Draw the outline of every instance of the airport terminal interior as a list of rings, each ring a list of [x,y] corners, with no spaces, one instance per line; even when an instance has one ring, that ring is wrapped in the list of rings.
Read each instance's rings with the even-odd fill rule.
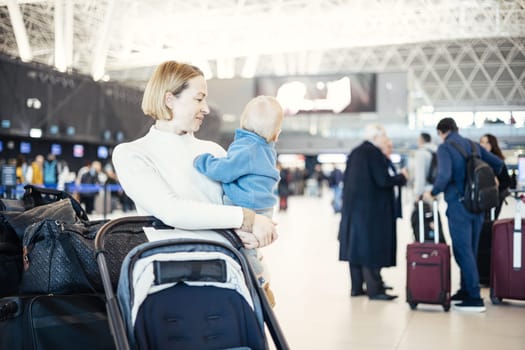
[[[285,114],[275,149],[279,165],[289,171],[298,170],[306,182],[301,190],[291,187],[287,208],[273,207],[279,239],[262,250],[276,302],[274,311],[290,349],[425,350],[450,349],[525,350],[525,300],[505,299],[498,305],[492,304],[489,287],[482,284],[481,293],[487,312],[469,313],[452,308],[446,313],[440,305],[419,304],[413,311],[407,302],[407,244],[414,242],[410,216],[414,207],[414,160],[420,134],[427,132],[436,148],[441,142],[435,126],[445,117],[455,121],[461,135],[478,143],[487,133],[496,136],[513,186],[525,191],[525,0],[157,0],[0,0],[0,186],[2,198],[22,198],[24,185],[34,183],[24,169],[49,163],[56,165],[57,175],[51,187],[73,194],[94,221],[137,215],[133,201],[123,193],[112,159],[116,145],[143,137],[155,122],[140,109],[144,90],[157,65],[169,60],[187,63],[200,68],[207,84],[207,114],[195,137],[215,142],[226,149],[231,144],[246,104],[257,95],[275,96]],[[338,260],[341,213],[334,210],[334,194],[326,180],[319,187],[313,176],[319,171],[327,178],[335,167],[344,172],[347,156],[365,140],[364,129],[372,123],[383,126],[394,147],[390,159],[398,172],[407,168],[408,181],[402,192],[402,218],[397,219],[397,265],[380,271],[386,284],[394,288],[387,293],[399,296],[391,301],[371,300],[366,296],[351,296],[349,265]],[[510,195],[502,208],[500,218],[514,218],[518,204]],[[451,244],[444,198],[438,197],[445,238]],[[452,255],[451,294],[459,289],[460,271]],[[521,203],[521,216],[525,218],[525,203]]]
[[[350,280],[347,262],[338,261],[339,244],[337,238],[341,214],[334,213],[331,203],[333,197],[329,188],[325,188],[321,196],[290,196],[287,211],[275,210],[275,218],[278,223],[279,239],[273,244],[261,250],[271,275],[271,285],[276,298],[276,305],[274,310],[291,349],[311,350],[318,349],[343,350],[349,349],[368,350],[410,350],[425,349],[432,350],[445,349],[458,350],[469,349],[488,350],[496,348],[512,350],[522,350],[525,345],[525,302],[517,300],[504,300],[503,305],[491,305],[488,288],[481,288],[487,309],[486,313],[466,313],[452,309],[445,313],[440,305],[420,304],[416,310],[411,310],[406,300],[406,245],[414,240],[409,217],[413,207],[410,190],[405,192],[404,199],[403,218],[397,221],[398,239],[397,266],[381,270],[385,281],[394,288],[391,293],[399,296],[395,301],[370,301],[366,296],[350,297]],[[452,262],[452,293],[459,287],[459,268]],[[513,217],[515,204],[510,197],[502,212],[501,217]],[[122,217],[123,213],[116,210],[109,218]],[[447,205],[440,201],[440,212],[444,213]],[[444,234],[449,243],[450,239],[447,229]],[[442,214],[442,219],[446,221],[446,216]]]

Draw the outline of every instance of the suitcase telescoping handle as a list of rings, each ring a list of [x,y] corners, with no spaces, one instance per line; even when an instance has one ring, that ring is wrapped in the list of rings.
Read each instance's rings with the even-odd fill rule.
[[[423,207],[424,203],[421,198],[418,202],[418,206],[419,228],[419,243],[425,243],[424,230],[424,209]],[[432,207],[433,212],[434,228],[434,240],[435,244],[439,244],[439,235],[438,212],[438,204],[437,200],[433,200]]]
[[[523,194],[520,194],[520,191],[513,191],[516,202],[516,208],[514,221],[513,240],[513,270],[520,270],[522,267],[522,232],[522,227],[521,208],[523,204]]]

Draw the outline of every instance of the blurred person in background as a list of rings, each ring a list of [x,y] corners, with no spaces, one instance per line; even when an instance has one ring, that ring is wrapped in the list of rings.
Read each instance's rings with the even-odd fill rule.
[[[422,196],[424,192],[432,188],[432,184],[428,181],[433,153],[437,153],[437,146],[431,142],[431,137],[428,133],[422,132],[418,138],[418,148],[415,153],[414,158],[413,174],[414,182],[413,186],[414,196],[416,200]]]
[[[507,168],[504,162],[503,167],[500,173],[497,174],[499,195],[500,197],[500,202],[495,212],[494,220],[498,219],[504,201],[506,197],[510,194],[509,190],[511,187],[511,179]],[[499,145],[498,140],[494,135],[490,134],[484,134],[480,139],[480,144],[486,151],[490,152],[503,161],[506,159],[502,152]]]
[[[480,294],[479,277],[476,260],[480,235],[484,218],[484,213],[472,213],[465,206],[463,202],[467,169],[467,162],[465,158],[456,147],[463,149],[468,154],[476,153],[493,168],[495,175],[502,170],[503,162],[498,158],[470,140],[460,135],[456,122],[453,118],[448,117],[440,120],[436,127],[438,135],[442,141],[438,148],[437,155],[438,172],[432,190],[424,192],[423,199],[429,202],[433,201],[437,195],[443,192],[447,206],[446,212],[454,257],[461,271],[460,286],[459,290],[451,297],[451,301],[457,310],[472,312],[482,312],[486,311],[484,302]]]
[[[26,182],[30,184],[37,185],[43,185],[44,183],[43,164],[44,166],[44,156],[42,155],[37,155],[34,161],[32,162],[30,167],[28,167],[26,174]]]
[[[89,170],[82,175],[80,181],[80,185],[100,185],[104,182],[99,178],[102,168],[100,161],[93,161],[89,167]],[[98,194],[99,190],[93,186],[86,186],[79,191],[80,204],[81,203],[85,204],[86,213],[89,214],[93,213],[94,207],[95,198]]]
[[[26,182],[26,175],[28,167],[25,156],[22,154],[18,154],[16,158],[16,170],[17,184],[25,184]]]
[[[44,162],[43,167],[43,180],[46,187],[56,188],[58,183],[58,179],[59,173],[58,164],[56,158],[54,154],[50,153],[47,158]]]
[[[393,192],[394,186],[406,185],[407,172],[403,168],[401,173],[393,176],[389,173],[389,164],[382,150],[387,146],[388,140],[384,127],[378,124],[370,124],[365,127],[365,141],[351,152],[347,160],[343,183],[343,204],[338,238],[340,243],[339,260],[349,262],[351,282],[351,296],[367,295],[372,300],[392,300],[398,296],[387,294],[380,274],[381,268],[395,266],[397,245],[395,224],[396,220]]]
[[[333,164],[333,169],[330,173],[328,180],[329,187],[331,188],[333,196],[332,203],[332,207],[335,213],[340,213],[342,204],[343,172],[338,168],[337,168],[336,164]]]
[[[292,176],[288,168],[283,167],[281,163],[277,162],[277,169],[279,170],[280,180],[278,184],[277,192],[279,197],[279,211],[287,211],[288,207],[288,198],[290,194],[290,179]]]

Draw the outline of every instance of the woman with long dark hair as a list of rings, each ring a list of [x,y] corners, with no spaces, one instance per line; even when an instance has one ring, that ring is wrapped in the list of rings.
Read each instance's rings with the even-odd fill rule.
[[[502,170],[497,176],[499,182],[499,186],[500,202],[496,209],[495,218],[496,220],[499,216],[503,202],[509,194],[509,190],[511,181],[506,165],[504,163]],[[497,139],[494,135],[487,133],[480,138],[480,145],[488,151],[492,153],[502,160],[504,161],[505,157],[502,152]]]
[[[505,198],[509,193],[508,189],[510,188],[511,181],[506,167],[504,163],[501,172],[497,176],[499,183],[499,204],[496,208],[494,217],[491,219],[491,213],[486,213],[479,242],[477,254],[477,264],[480,284],[486,286],[490,284],[491,246],[492,248],[492,229],[493,223],[499,216]],[[497,138],[491,134],[485,134],[480,139],[480,145],[488,151],[492,153],[499,158],[504,161],[505,158],[499,146]]]

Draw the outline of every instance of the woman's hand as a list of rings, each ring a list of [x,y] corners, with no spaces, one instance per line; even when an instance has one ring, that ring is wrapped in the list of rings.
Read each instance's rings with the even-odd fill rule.
[[[239,230],[235,230],[241,239],[245,247],[249,249],[263,247],[271,243],[277,239],[276,223],[268,217],[258,214],[251,210],[243,207],[243,223]]]
[[[253,217],[253,221],[251,227],[252,232],[247,232],[246,229],[248,228],[243,228],[236,230],[236,232],[240,238],[245,248],[251,249],[263,247],[270,244],[278,237],[276,229],[276,224],[269,218],[263,215],[255,214]]]
[[[253,225],[252,232],[258,241],[259,243],[259,247],[263,247],[268,245],[272,243],[278,237],[276,229],[276,225],[274,221],[267,217],[262,215],[256,214],[254,220]]]
[[[239,229],[235,230],[237,234],[241,240],[245,248],[249,249],[253,249],[258,248],[259,244],[259,242],[254,234],[249,232],[243,231]]]

